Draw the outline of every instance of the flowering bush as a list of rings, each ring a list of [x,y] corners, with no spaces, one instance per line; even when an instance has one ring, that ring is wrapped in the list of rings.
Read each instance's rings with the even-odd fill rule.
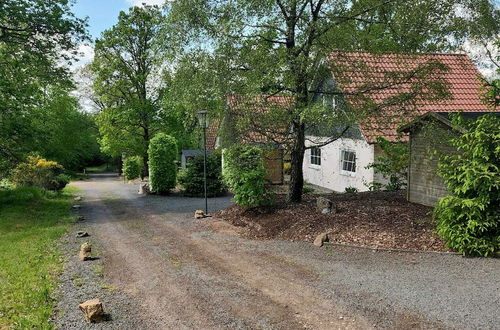
[[[69,183],[70,179],[67,175],[64,174],[64,168],[56,162],[47,160],[39,156],[29,156],[26,162],[19,164],[14,170],[12,174],[12,181],[17,186],[33,186],[42,188],[48,190],[61,190]]]

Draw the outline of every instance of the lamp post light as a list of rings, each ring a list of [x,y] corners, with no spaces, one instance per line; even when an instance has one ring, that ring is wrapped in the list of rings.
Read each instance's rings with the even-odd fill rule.
[[[205,209],[205,216],[208,216],[208,208],[207,187],[207,158],[206,137],[206,131],[208,127],[208,119],[207,114],[208,112],[206,110],[202,110],[198,112],[198,119],[200,127],[202,127],[203,131],[203,139],[204,161],[204,187]]]

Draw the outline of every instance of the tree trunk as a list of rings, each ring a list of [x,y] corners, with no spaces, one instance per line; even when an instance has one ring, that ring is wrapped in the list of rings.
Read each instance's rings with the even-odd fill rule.
[[[303,186],[304,182],[303,173],[303,162],[305,151],[305,128],[304,124],[298,123],[294,123],[293,127],[294,127],[295,140],[291,150],[291,169],[289,187],[288,198],[288,202],[295,203],[300,203],[302,200]]]
[[[144,180],[145,177],[149,176],[149,164],[148,166],[149,160],[148,153],[146,152],[143,157],[143,169],[141,173],[141,180]]]
[[[144,134],[143,136],[145,144],[145,151],[143,155],[143,169],[141,175],[141,180],[144,180],[144,178],[149,176],[149,157],[148,153],[150,136],[149,135],[149,129],[145,128],[144,129]]]

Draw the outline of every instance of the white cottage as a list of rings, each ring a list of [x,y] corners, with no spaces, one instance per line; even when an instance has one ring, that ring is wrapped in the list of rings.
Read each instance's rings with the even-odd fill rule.
[[[482,103],[479,91],[481,85],[479,72],[467,55],[457,54],[388,54],[377,55],[361,52],[340,52],[332,54],[330,59],[333,67],[333,76],[324,83],[325,86],[332,86],[344,96],[340,101],[352,110],[368,100],[374,108],[381,105],[378,110],[361,122],[357,123],[349,135],[324,146],[318,147],[328,136],[321,137],[310,134],[307,138],[309,142],[303,165],[305,182],[341,193],[350,186],[360,191],[368,191],[371,183],[376,182],[384,184],[388,181],[372,168],[366,168],[383,153],[377,142],[377,137],[382,137],[394,142],[398,141],[407,142],[407,136],[398,136],[397,128],[409,122],[418,116],[428,112],[485,112],[490,110]],[[418,79],[424,80],[425,70],[434,69],[434,78],[444,84],[448,90],[447,98],[435,98],[431,91],[428,97],[410,99],[411,93],[426,93],[426,86],[418,83]],[[329,102],[335,107],[335,98],[332,93],[325,93],[319,98],[324,102],[330,98]],[[409,95],[405,105],[401,106],[401,101],[390,103],[401,95]],[[375,88],[367,88],[371,84],[380,86]]]

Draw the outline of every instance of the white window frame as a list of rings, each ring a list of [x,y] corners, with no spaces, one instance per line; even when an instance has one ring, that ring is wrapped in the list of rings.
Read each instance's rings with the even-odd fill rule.
[[[349,176],[353,177],[356,176],[357,166],[357,160],[356,151],[351,149],[341,149],[340,152],[340,173],[343,175]],[[346,162],[350,163],[354,165],[354,171],[344,170],[344,162]],[[353,161],[349,160],[344,160],[344,154],[348,152],[349,153],[353,153],[354,155],[354,159]]]
[[[315,168],[319,168],[321,167],[322,159],[322,155],[321,148],[317,147],[312,147],[310,150],[310,154],[309,161],[310,167]],[[313,155],[313,150],[317,150],[319,151],[319,155]],[[317,164],[313,163],[313,158],[318,160],[319,162],[319,164]]]
[[[330,106],[333,108],[331,109],[336,109],[336,100],[334,95],[332,94],[327,94],[323,93],[322,96],[322,100],[323,106]]]

